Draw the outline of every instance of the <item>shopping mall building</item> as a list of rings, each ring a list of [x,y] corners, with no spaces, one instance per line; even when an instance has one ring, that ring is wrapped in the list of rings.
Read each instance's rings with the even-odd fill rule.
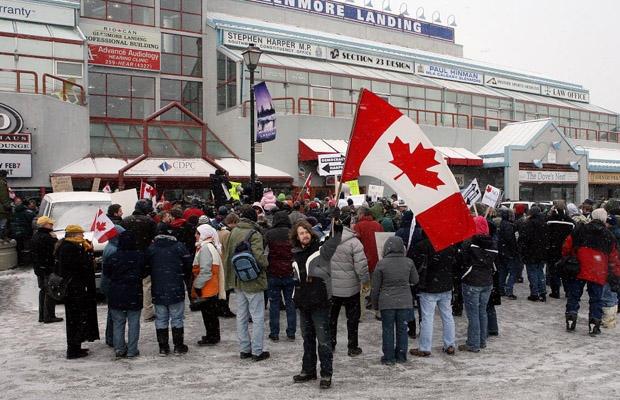
[[[346,152],[360,87],[370,89],[418,123],[444,157],[462,187],[474,179],[504,189],[505,198],[528,200],[564,198],[577,202],[589,197],[620,197],[620,151],[617,113],[591,104],[589,90],[577,84],[500,68],[463,58],[463,44],[455,43],[455,27],[429,21],[420,7],[415,13],[402,3],[396,12],[366,7],[361,0],[87,0],[4,0],[0,8],[0,168],[9,170],[10,186],[17,191],[50,191],[52,178],[70,176],[75,189],[90,190],[97,177],[115,187],[135,187],[144,180],[165,191],[199,191],[208,187],[209,176],[217,167],[227,170],[232,181],[250,180],[250,75],[241,53],[252,43],[263,51],[255,75],[256,82],[266,82],[276,113],[277,136],[273,141],[255,144],[257,179],[278,190],[292,191],[312,172],[313,194],[320,196],[334,190],[333,179],[320,165],[321,155]],[[370,184],[382,185],[371,177],[359,177],[362,191]]]

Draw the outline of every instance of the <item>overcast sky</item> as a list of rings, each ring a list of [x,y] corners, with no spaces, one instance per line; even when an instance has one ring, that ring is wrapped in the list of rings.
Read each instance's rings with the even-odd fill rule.
[[[522,0],[518,1],[498,0],[389,0],[391,8],[396,14],[403,2],[407,3],[409,12],[413,18],[418,7],[423,6],[427,22],[436,9],[445,25],[448,15],[454,14],[457,25],[455,29],[456,42],[464,47],[464,57],[526,72],[533,72],[547,77],[578,84],[590,90],[590,102],[620,114],[620,57],[617,28],[620,15],[620,0],[599,0],[592,2],[576,0]],[[377,10],[387,4],[388,0],[371,0]],[[356,4],[361,5],[363,0],[356,0]]]

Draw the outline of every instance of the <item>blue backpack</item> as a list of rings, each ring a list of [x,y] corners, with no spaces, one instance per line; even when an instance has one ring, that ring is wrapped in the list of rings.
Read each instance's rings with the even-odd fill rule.
[[[260,275],[260,268],[252,252],[250,240],[251,237],[257,230],[251,230],[244,240],[236,245],[233,251],[233,255],[231,259],[231,263],[236,276],[240,280],[245,282],[254,280]]]

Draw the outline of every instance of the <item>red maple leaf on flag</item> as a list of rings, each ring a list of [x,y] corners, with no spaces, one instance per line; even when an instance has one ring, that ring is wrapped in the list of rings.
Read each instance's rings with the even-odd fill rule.
[[[98,231],[102,231],[102,232],[106,230],[106,226],[107,226],[106,222],[102,222],[98,221],[96,223],[96,230]]]
[[[424,148],[420,142],[411,154],[409,148],[409,144],[401,141],[399,137],[396,137],[393,143],[388,143],[394,159],[390,162],[403,171],[393,179],[395,180],[406,174],[413,186],[420,184],[436,190],[439,185],[445,184],[438,176],[438,172],[429,171],[428,169],[440,163],[435,160],[435,150],[431,148],[429,149]]]

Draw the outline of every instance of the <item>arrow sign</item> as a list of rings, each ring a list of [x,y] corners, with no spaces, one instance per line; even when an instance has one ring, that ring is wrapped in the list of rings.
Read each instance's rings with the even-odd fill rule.
[[[341,174],[343,169],[345,159],[344,155],[340,153],[334,154],[324,154],[318,156],[318,166],[317,171],[320,176],[337,175]]]
[[[467,206],[470,206],[480,200],[482,196],[476,177],[470,184],[469,186],[462,191],[462,195],[464,199]]]

